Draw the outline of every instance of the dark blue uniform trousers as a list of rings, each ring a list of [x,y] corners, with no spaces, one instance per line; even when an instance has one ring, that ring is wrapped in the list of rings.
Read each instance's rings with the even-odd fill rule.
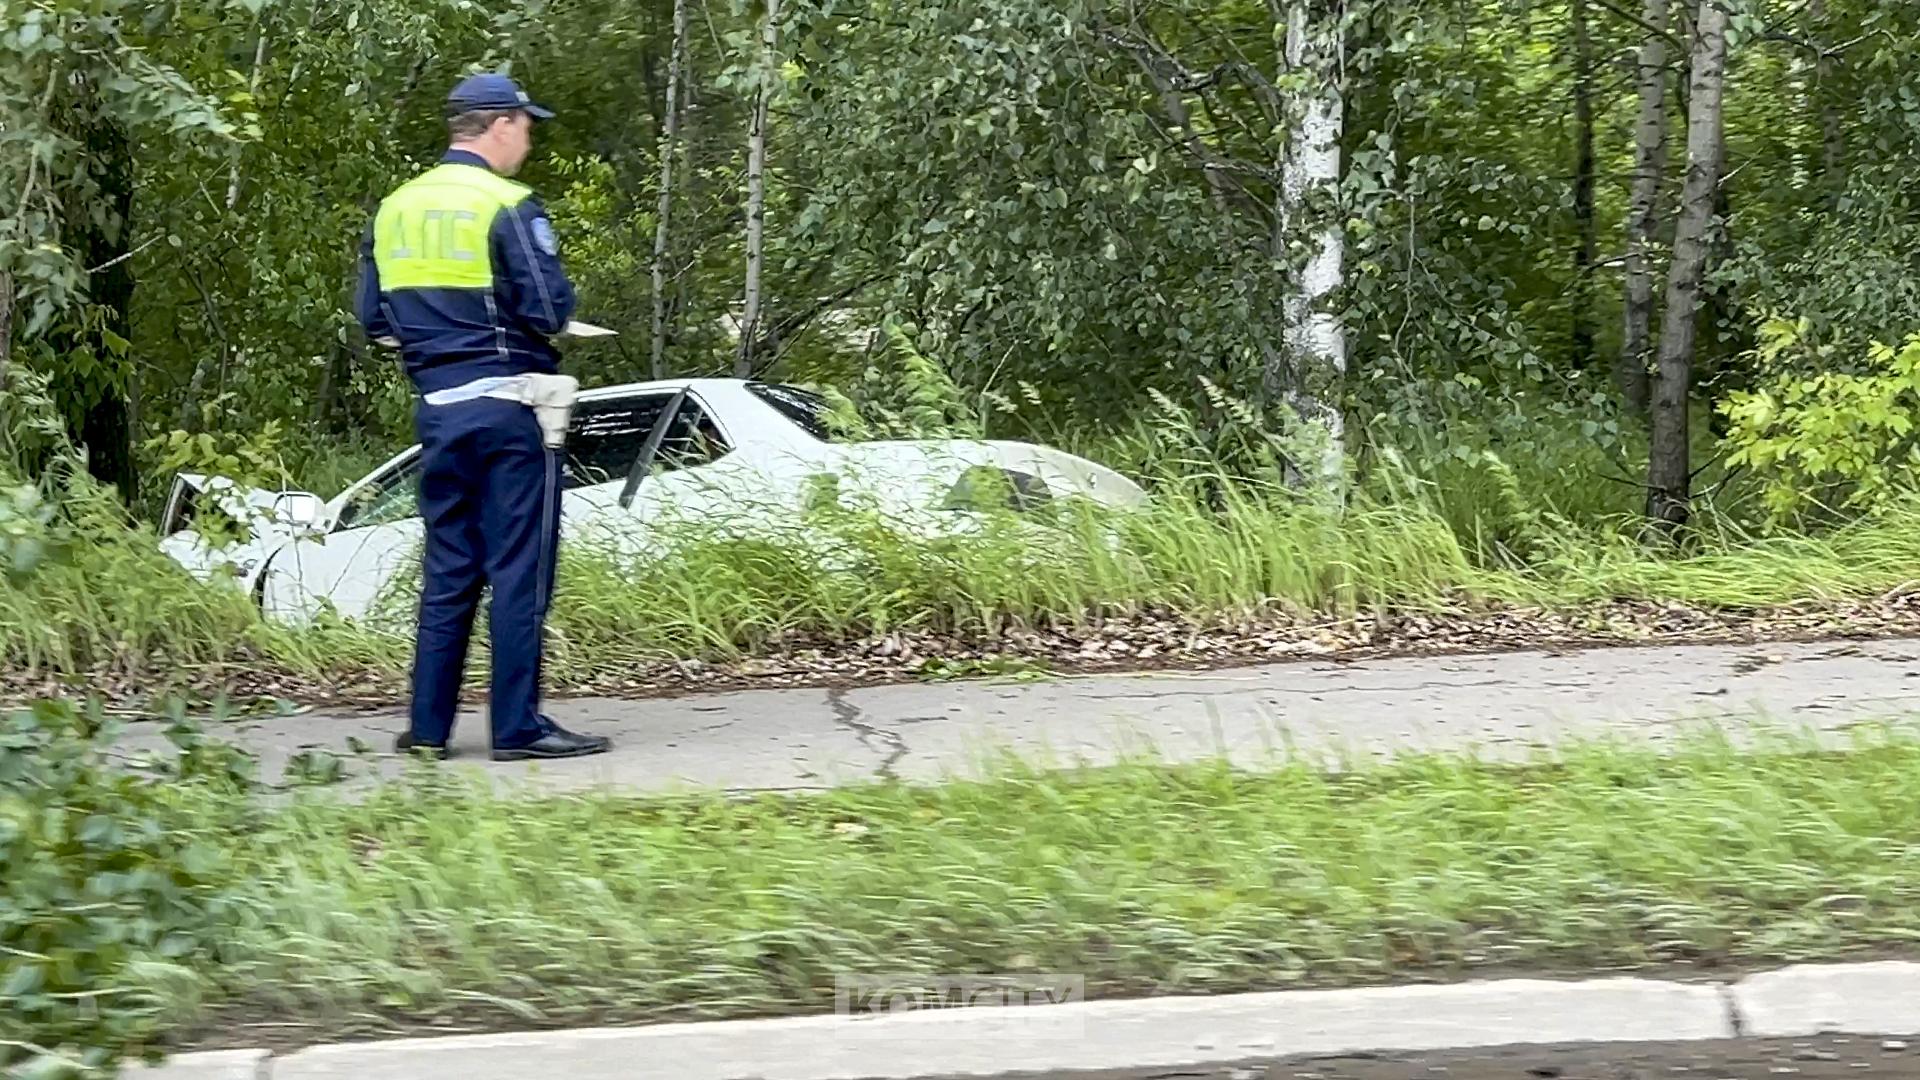
[[[412,735],[418,743],[445,744],[453,728],[469,641],[483,587],[491,584],[491,730],[494,749],[517,748],[540,739],[547,726],[539,711],[543,624],[553,591],[559,520],[558,457],[544,446],[532,409],[511,401],[483,398],[450,405],[417,405],[417,432],[422,448],[419,499],[426,531],[411,714]]]

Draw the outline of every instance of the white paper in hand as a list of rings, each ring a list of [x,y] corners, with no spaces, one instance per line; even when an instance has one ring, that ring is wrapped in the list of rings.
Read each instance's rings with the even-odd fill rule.
[[[588,338],[617,336],[617,331],[593,324],[577,321],[570,321],[556,337]],[[374,339],[375,344],[392,349],[400,349],[401,341],[391,336],[382,336]]]

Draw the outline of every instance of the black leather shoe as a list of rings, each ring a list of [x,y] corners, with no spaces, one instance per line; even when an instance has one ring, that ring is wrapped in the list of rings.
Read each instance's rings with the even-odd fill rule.
[[[605,753],[612,743],[607,737],[584,735],[568,731],[548,722],[545,733],[532,743],[518,747],[492,750],[492,759],[496,761],[542,760],[579,757]]]
[[[446,744],[432,744],[415,741],[413,734],[409,731],[401,733],[396,739],[395,746],[396,753],[403,755],[416,753],[438,760],[446,760],[449,756],[449,750]]]

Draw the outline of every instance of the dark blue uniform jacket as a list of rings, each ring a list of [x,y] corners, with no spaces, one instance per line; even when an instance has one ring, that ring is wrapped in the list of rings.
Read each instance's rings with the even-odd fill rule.
[[[369,338],[398,338],[407,373],[421,394],[455,386],[486,376],[558,372],[559,355],[546,338],[564,329],[576,307],[576,294],[560,264],[551,228],[541,206],[531,196],[496,216],[489,235],[494,282],[492,289],[382,289],[374,259],[372,225],[368,228],[361,244],[357,315]],[[466,151],[449,149],[442,161],[487,168],[483,158]]]

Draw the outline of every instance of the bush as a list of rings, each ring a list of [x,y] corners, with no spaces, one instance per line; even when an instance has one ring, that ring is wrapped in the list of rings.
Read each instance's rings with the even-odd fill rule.
[[[167,778],[142,777],[106,762],[102,724],[67,704],[44,702],[9,717],[0,728],[0,878],[6,882],[0,912],[0,1064],[9,1075],[42,1078],[112,1075],[112,1065],[124,1055],[153,1056],[155,1038],[171,1009],[194,997],[196,967],[217,949],[216,935],[234,913],[223,827],[204,813],[211,803],[191,797],[207,791],[235,795],[246,775],[221,750],[192,742],[183,726],[174,730],[183,752]]]
[[[1848,371],[1836,362],[1836,347],[1809,343],[1807,322],[1772,321],[1763,330],[1756,361],[1764,375],[1757,390],[1732,392],[1720,408],[1731,424],[1725,441],[1732,450],[1728,463],[1753,467],[1761,476],[1766,504],[1776,520],[1788,520],[1812,512],[1881,510],[1900,490],[1920,462],[1920,435],[1913,418],[1920,405],[1920,335],[1911,336],[1901,348],[1875,343],[1860,370]]]

